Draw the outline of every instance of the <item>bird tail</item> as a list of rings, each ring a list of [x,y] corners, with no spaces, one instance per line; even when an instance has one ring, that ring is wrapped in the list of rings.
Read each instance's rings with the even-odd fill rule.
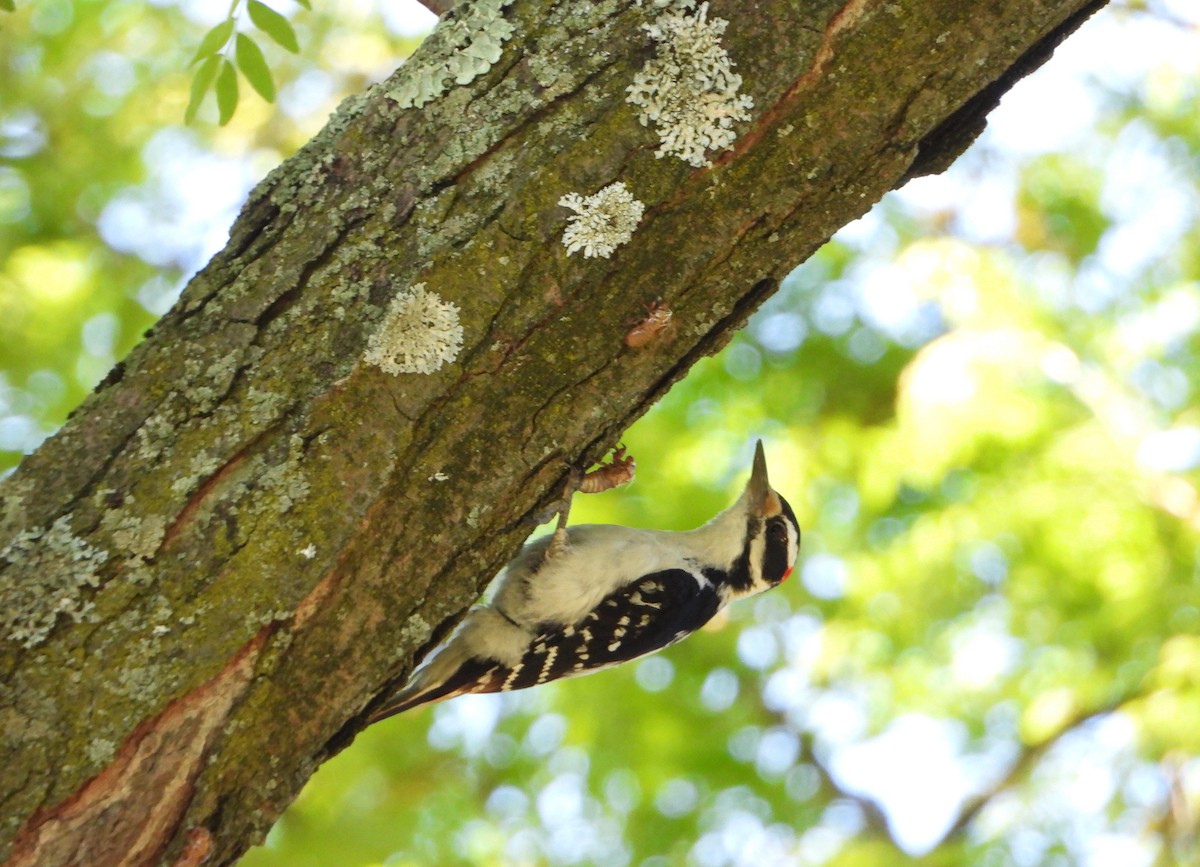
[[[519,660],[531,637],[513,621],[499,612],[485,606],[475,606],[447,640],[416,669],[408,682],[370,714],[367,722],[372,723],[421,705],[469,693],[493,692],[502,690],[511,668],[499,660],[515,656]]]
[[[434,659],[431,665],[418,669],[408,683],[395,693],[368,717],[368,725],[425,704],[433,703],[468,693],[493,692],[499,690],[502,679],[496,677],[502,667],[493,660],[466,659],[444,679],[439,676],[439,667]]]
[[[373,724],[382,720],[398,714],[425,703],[430,703],[437,700],[424,694],[418,685],[410,683],[394,694],[380,707],[372,712],[368,719],[368,724]]]

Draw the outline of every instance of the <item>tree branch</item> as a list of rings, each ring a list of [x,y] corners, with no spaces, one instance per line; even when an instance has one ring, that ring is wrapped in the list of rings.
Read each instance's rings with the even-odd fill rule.
[[[1023,750],[1004,775],[987,788],[967,801],[956,819],[943,836],[939,846],[966,833],[971,824],[995,797],[1009,789],[1026,776],[1048,751],[1065,736],[1092,720],[1113,713],[1136,696],[1127,696],[1101,707],[1081,713],[1069,720],[1056,732],[1041,742]]]
[[[457,5],[457,0],[417,0],[420,4],[439,17],[449,11]]]
[[[229,244],[188,285],[178,303],[60,430],[0,485],[0,716],[2,723],[0,858],[14,864],[232,862],[266,831],[315,768],[354,735],[374,697],[405,676],[418,652],[452,624],[528,534],[529,518],[553,499],[569,465],[595,460],[697,360],[720,349],[790,270],[904,177],[936,129],[1091,2],[1023,0],[981,5],[935,0],[900,5],[851,0],[840,6],[761,0],[752,11],[715,1],[709,15],[737,19],[722,37],[755,104],[733,147],[703,167],[656,155],[657,135],[639,123],[626,90],[656,48],[642,26],[662,11],[647,5],[519,0],[508,5],[476,3],[478,32],[443,23],[391,79],[346,102],[316,138],[259,184],[231,230]],[[567,255],[565,194],[589,195],[620,179],[647,208],[632,240],[608,259]],[[433,349],[455,360],[424,374],[374,363],[396,304],[416,303],[420,286],[444,324]],[[644,345],[627,346],[625,334],[657,298],[673,312],[673,326]]]

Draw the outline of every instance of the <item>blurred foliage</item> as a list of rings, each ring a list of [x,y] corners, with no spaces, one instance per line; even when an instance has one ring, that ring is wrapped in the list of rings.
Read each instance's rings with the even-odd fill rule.
[[[1196,864],[1200,769],[1200,409],[1200,35],[1150,3],[1151,14],[1106,10],[1009,99],[1041,117],[1005,117],[944,177],[921,180],[892,195],[802,266],[723,354],[701,363],[625,437],[640,466],[637,483],[575,502],[574,520],[690,528],[728,504],[744,478],[755,436],[766,438],[773,482],[790,500],[806,531],[798,580],[729,611],[696,637],[637,664],[512,695],[463,698],[376,725],[321,770],[261,846],[243,860],[249,867],[376,864],[827,865]],[[207,20],[188,5],[41,0],[0,23],[0,468],[34,445],[137,338],[220,239],[196,243],[235,206],[251,179],[310,135],[333,103],[411,48],[361,3],[305,11],[302,45],[318,58],[266,50],[280,107],[251,102],[218,135],[210,105],[193,131],[178,129],[189,94],[188,62],[224,10]],[[172,178],[214,159],[247,167],[225,210],[193,217],[203,185],[173,189]],[[1052,135],[1055,113],[1081,112],[1086,124],[1072,136]],[[1085,84],[1065,93],[1051,76],[1070,63]],[[166,220],[178,230],[141,239],[133,229]]]
[[[237,207],[256,179],[313,135],[340,98],[387,74],[420,40],[390,31],[380,9],[363,2],[328,4],[313,12],[302,11],[308,56],[297,57],[269,43],[262,48],[278,89],[278,107],[243,98],[236,121],[217,132],[217,106],[205,102],[192,129],[182,126],[191,88],[189,64],[210,28],[241,8],[224,3],[144,3],[131,0],[37,0],[0,16],[0,472],[12,465],[59,424],[177,296],[183,280],[219,248]]]

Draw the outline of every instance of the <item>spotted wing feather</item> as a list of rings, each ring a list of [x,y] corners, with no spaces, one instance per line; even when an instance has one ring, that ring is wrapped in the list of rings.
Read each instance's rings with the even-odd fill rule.
[[[632,660],[663,648],[686,636],[707,622],[720,608],[721,598],[708,580],[680,568],[651,574],[615,591],[605,598],[596,609],[574,626],[544,631],[535,638],[525,656],[516,666],[499,670],[488,691],[522,689],[552,680],[590,673]]]

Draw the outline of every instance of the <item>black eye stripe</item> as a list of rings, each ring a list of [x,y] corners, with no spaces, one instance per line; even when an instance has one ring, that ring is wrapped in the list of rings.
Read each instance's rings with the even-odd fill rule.
[[[784,498],[780,497],[782,509],[782,516],[786,518],[793,526],[797,527],[797,532],[799,536],[799,525],[794,513],[789,503]]]
[[[779,516],[768,519],[766,528],[762,567],[762,578],[773,585],[783,580],[788,568],[788,532],[785,518]]]

